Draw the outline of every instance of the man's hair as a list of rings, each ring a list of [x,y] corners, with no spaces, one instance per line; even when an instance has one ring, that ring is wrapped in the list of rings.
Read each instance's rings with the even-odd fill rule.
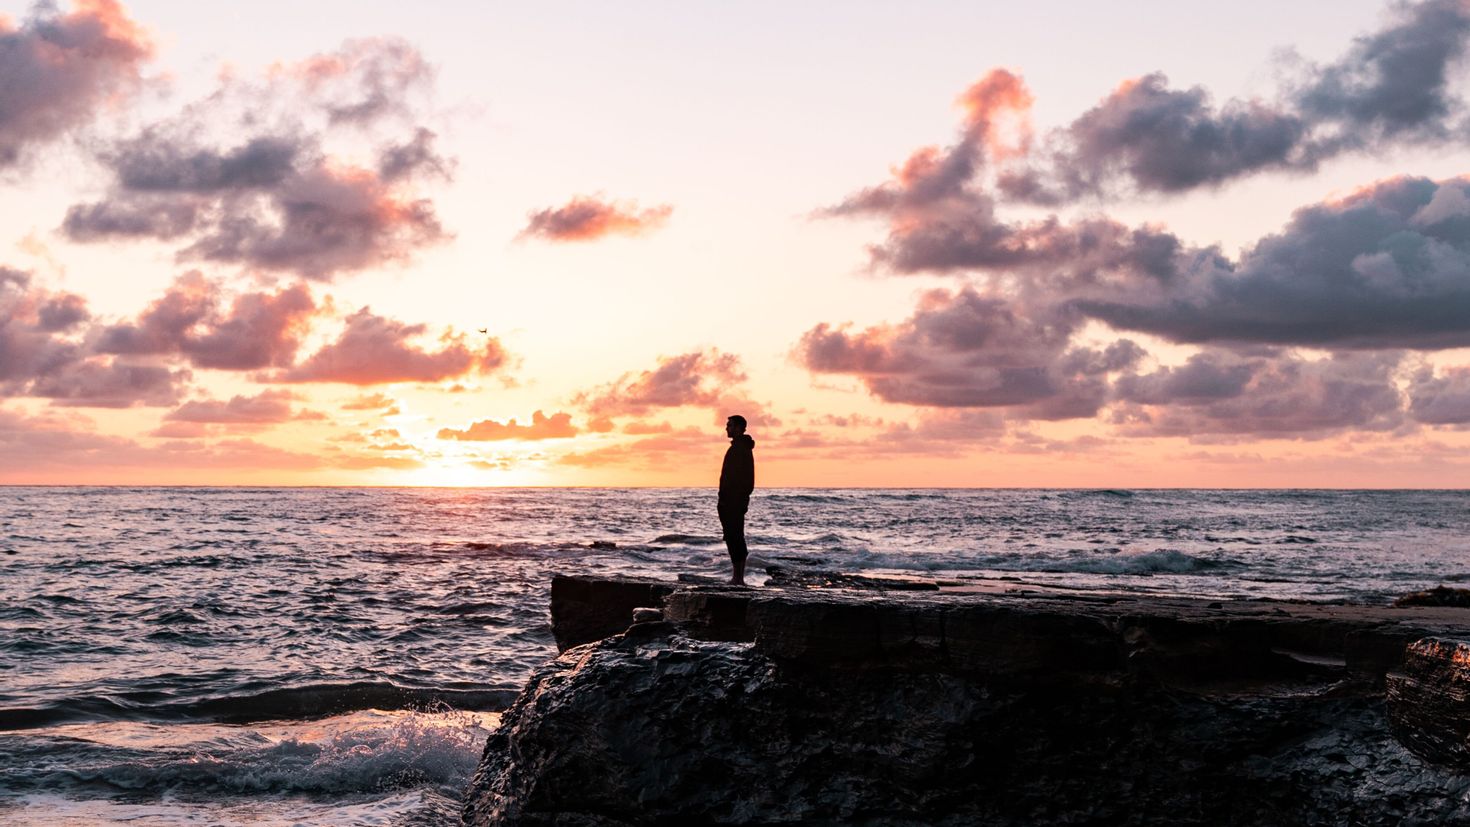
[[[744,431],[747,427],[747,421],[742,415],[732,415],[727,418],[727,422],[736,424],[741,431]]]

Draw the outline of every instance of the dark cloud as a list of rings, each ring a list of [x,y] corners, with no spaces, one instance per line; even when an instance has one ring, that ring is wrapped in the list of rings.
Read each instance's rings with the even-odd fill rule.
[[[443,428],[438,433],[438,439],[468,441],[529,440],[571,438],[579,432],[571,423],[570,413],[560,412],[548,417],[540,410],[534,412],[531,423],[522,426],[513,418],[504,423],[488,420],[479,421],[462,430]]]
[[[92,318],[84,298],[78,294],[63,293],[48,298],[38,309],[39,329],[49,332],[67,332]]]
[[[1238,398],[1257,373],[1261,363],[1238,359],[1227,353],[1203,352],[1191,356],[1183,365],[1176,367],[1162,367],[1149,374],[1131,374],[1120,377],[1116,384],[1118,397],[1123,400],[1146,405],[1200,405],[1219,400]]]
[[[282,423],[298,417],[292,410],[291,403],[296,397],[291,392],[275,389],[268,389],[254,396],[236,395],[227,401],[215,400],[192,400],[165,415],[165,421],[178,422],[235,425],[259,425]]]
[[[77,0],[74,11],[62,15],[52,3],[37,3],[19,28],[0,20],[0,166],[14,165],[32,148],[92,121],[102,107],[112,99],[135,90],[141,82],[141,68],[153,51],[148,37],[115,0]]]
[[[1306,66],[1275,100],[1230,100],[1216,107],[1204,88],[1174,89],[1160,72],[1127,82],[1071,124],[1049,135],[1036,155],[1001,172],[996,187],[1011,200],[1048,204],[1129,190],[1169,193],[1215,185],[1271,169],[1309,171],[1325,160],[1346,152],[1376,151],[1392,145],[1443,141],[1461,134],[1466,102],[1449,86],[1450,71],[1461,63],[1470,29],[1470,8],[1458,0],[1396,4],[1385,28],[1357,39],[1337,61],[1321,66]]]
[[[229,370],[252,370],[291,366],[316,307],[308,288],[299,284],[272,292],[243,293],[232,298],[227,309],[222,308],[226,297],[220,284],[194,272],[183,275],[135,321],[101,328],[94,347],[101,353],[141,355],[182,355],[196,367]]]
[[[746,379],[738,357],[712,349],[691,352],[671,357],[660,357],[655,369],[625,374],[613,382],[592,391],[581,394],[575,399],[596,421],[622,416],[642,416],[653,410],[689,406],[718,408],[726,401],[732,388]],[[603,431],[611,429],[611,423],[594,421],[591,430]]]
[[[1359,349],[1403,348],[1434,349],[1470,345],[1470,180],[1399,178],[1372,185],[1343,199],[1305,207],[1277,234],[1264,237],[1234,261],[1215,248],[1189,247],[1167,231],[1151,228],[1130,229],[1105,218],[1004,223],[989,210],[963,204],[949,214],[937,207],[928,211],[926,220],[896,224],[886,243],[874,248],[874,259],[899,272],[979,271],[995,277],[1014,276],[1007,284],[1023,304],[1017,311],[1049,318],[1072,315],[1096,319],[1120,330],[1147,332],[1183,343],[1229,342]]]
[[[64,327],[58,327],[56,318],[46,319],[45,309],[60,301],[66,305],[66,294],[56,295],[39,288],[31,288],[29,274],[9,268],[0,268],[0,395],[22,395],[32,380],[75,365],[86,357],[86,352],[80,343],[64,336]],[[85,313],[85,301],[80,301],[79,309]]]
[[[1404,425],[1403,397],[1393,378],[1402,356],[1396,353],[1347,353],[1314,360],[1287,353],[1268,358],[1242,358],[1230,353],[1206,351],[1179,368],[1163,368],[1151,374],[1123,377],[1117,384],[1120,398],[1146,407],[1119,411],[1125,434],[1154,436],[1280,438],[1320,438],[1348,430],[1389,431]]]
[[[462,376],[473,372],[490,373],[504,366],[509,358],[498,339],[491,337],[484,345],[474,348],[467,344],[464,335],[447,333],[441,337],[438,350],[418,346],[411,342],[427,333],[427,325],[409,324],[372,314],[369,308],[363,308],[347,318],[346,327],[338,339],[278,376],[280,382],[337,382],[366,385],[416,381],[433,382]]]
[[[432,81],[432,72],[413,48],[397,40],[351,41],[339,51],[273,70],[260,85],[226,77],[219,90],[172,119],[157,123],[106,148],[99,157],[112,173],[112,184],[102,201],[71,206],[61,228],[74,241],[146,238],[182,243],[178,258],[225,263],[318,279],[409,260],[418,249],[447,239],[432,201],[419,195],[417,185],[430,177],[448,178],[454,165],[436,151],[433,131],[413,123],[413,97]],[[407,133],[387,140],[368,163],[344,160],[332,151],[339,133],[352,133],[357,144],[384,131]],[[240,136],[222,145],[214,134]]]
[[[1413,419],[1423,424],[1465,426],[1470,425],[1470,368],[1458,367],[1437,374],[1431,369],[1425,368],[1415,373],[1408,389],[1410,400],[1409,412]]]
[[[1203,87],[1175,88],[1161,72],[1126,81],[1070,124],[1033,141],[1026,118],[1032,99],[1020,78],[1006,70],[993,70],[962,97],[968,111],[956,142],[947,148],[926,147],[915,152],[885,184],[860,191],[822,214],[888,217],[894,236],[874,253],[876,262],[901,272],[1008,265],[1002,259],[1034,248],[1024,234],[1017,239],[992,217],[997,203],[1014,202],[1049,206],[1140,193],[1176,193],[1213,186],[1267,170],[1311,171],[1325,160],[1347,152],[1375,152],[1398,145],[1444,142],[1464,134],[1468,107],[1450,84],[1451,70],[1461,64],[1470,27],[1470,7],[1459,0],[1431,0],[1394,6],[1385,28],[1357,39],[1338,60],[1322,66],[1302,65],[1274,99],[1231,99],[1217,106]],[[1020,125],[1016,141],[1007,144],[997,126],[1009,120]],[[936,255],[965,250],[969,255]]]
[[[1429,0],[1425,2],[1394,4],[1391,24],[1383,30],[1356,39],[1351,48],[1336,62],[1320,68],[1294,92],[1294,100],[1304,114],[1314,120],[1339,126],[1339,134],[1324,142],[1323,150],[1369,147],[1375,139],[1404,136],[1436,138],[1450,137],[1449,117],[1464,114],[1464,101],[1449,89],[1449,71],[1462,61],[1470,28],[1470,7],[1460,0]]]
[[[91,317],[84,300],[75,294],[50,292],[41,287],[32,287],[27,273],[0,267],[0,396],[31,396],[45,398],[62,406],[127,407],[138,404],[163,406],[177,404],[181,385],[189,379],[189,373],[151,364],[137,364],[99,355],[90,348],[78,329]]]
[[[1129,340],[1118,340],[1102,350],[1070,344],[1082,318],[1065,312],[1047,316],[1029,316],[1005,299],[984,295],[969,287],[956,292],[938,290],[926,292],[914,314],[902,323],[857,331],[821,324],[805,333],[795,352],[799,362],[813,373],[847,374],[859,378],[874,395],[891,402],[940,407],[1007,407],[1028,418],[1060,419],[1091,416],[1107,401],[1107,376],[1130,367],[1144,355],[1142,349]]]
[[[71,363],[60,369],[38,377],[30,386],[29,395],[51,400],[53,405],[122,408],[140,404],[150,406],[171,406],[177,404],[180,393],[179,386],[189,378],[188,371],[175,371],[162,366],[126,364],[115,359]]]
[[[1124,84],[1064,130],[1052,135],[1050,155],[1042,165],[1016,166],[999,177],[997,187],[1008,199],[1053,204],[1087,195],[1104,195],[1120,176],[1138,190],[1170,193],[1214,185],[1262,169],[1310,166],[1317,158],[1303,143],[1310,129],[1300,116],[1254,101],[1231,101],[1217,110],[1204,88],[1171,89],[1164,74],[1154,73]]]
[[[588,241],[615,234],[628,235],[640,235],[664,226],[672,212],[672,205],[660,205],[644,209],[631,202],[611,202],[596,196],[576,196],[563,206],[531,212],[527,226],[520,233],[520,238],[534,237],[552,241]]]
[[[1077,311],[1118,328],[1152,333],[1179,342],[1247,342],[1361,349],[1392,348],[1435,349],[1470,345],[1470,182],[1459,178],[1437,183],[1421,178],[1399,178],[1369,187],[1345,199],[1300,209],[1281,233],[1261,239],[1235,263],[1218,256],[1198,256],[1171,280],[1137,279],[1128,284],[1074,287],[1070,303]]]
[[[406,179],[413,179],[422,176],[433,176],[448,180],[452,178],[455,162],[439,154],[435,148],[436,134],[430,130],[421,127],[416,130],[413,138],[406,143],[386,146],[381,152],[378,161],[378,173],[383,180],[391,182]]]

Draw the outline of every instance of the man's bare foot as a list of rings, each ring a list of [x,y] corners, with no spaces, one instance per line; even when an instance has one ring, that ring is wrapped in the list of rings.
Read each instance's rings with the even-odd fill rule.
[[[734,586],[746,586],[745,582],[740,578],[736,578],[732,577],[728,584]]]

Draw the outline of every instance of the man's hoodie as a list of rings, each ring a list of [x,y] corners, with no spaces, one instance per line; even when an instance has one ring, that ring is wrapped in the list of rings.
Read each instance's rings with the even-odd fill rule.
[[[747,434],[742,434],[733,438],[724,458],[719,484],[719,493],[722,498],[749,498],[754,488],[753,438]]]

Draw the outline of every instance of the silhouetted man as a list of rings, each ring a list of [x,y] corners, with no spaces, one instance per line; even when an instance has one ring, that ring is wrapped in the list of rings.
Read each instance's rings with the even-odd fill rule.
[[[744,585],[744,570],[748,551],[744,531],[744,521],[754,484],[753,438],[744,433],[748,424],[741,415],[732,415],[727,419],[726,432],[732,441],[724,457],[719,483],[718,512],[724,538],[732,563],[731,585]]]

